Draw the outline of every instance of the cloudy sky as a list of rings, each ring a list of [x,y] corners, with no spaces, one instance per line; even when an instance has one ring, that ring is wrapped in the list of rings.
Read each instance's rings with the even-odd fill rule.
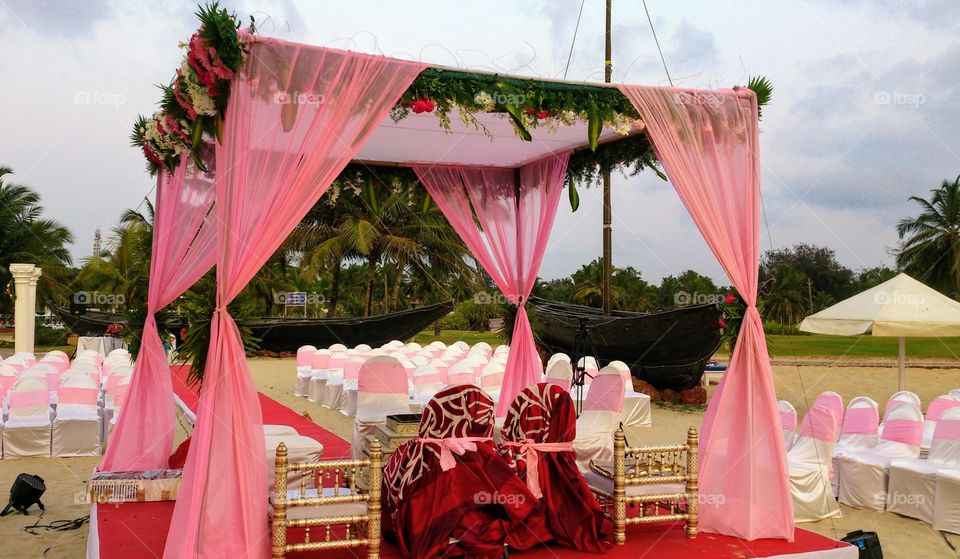
[[[774,102],[764,110],[761,138],[765,211],[764,247],[782,248],[801,242],[830,246],[851,269],[893,264],[888,250],[896,244],[895,221],[915,211],[907,197],[921,195],[960,174],[960,2],[887,0],[779,2],[647,0],[674,84],[705,88],[745,84],[749,75],[764,74],[775,84]],[[95,229],[109,231],[125,208],[136,207],[153,188],[140,152],[127,146],[129,131],[137,113],[151,113],[160,94],[153,84],[168,81],[183,55],[176,45],[195,31],[194,3],[174,1],[0,0],[0,164],[14,168],[13,180],[39,190],[48,214],[68,225],[77,239],[72,251],[77,263],[90,253]],[[578,0],[455,2],[229,0],[223,3],[243,16],[254,14],[262,35],[455,66],[555,78],[563,76],[580,5]],[[670,185],[652,175],[614,179],[614,263],[637,267],[651,281],[692,268],[727,283]],[[563,201],[540,276],[550,278],[566,275],[601,253],[599,188],[581,192],[581,208],[574,214]],[[640,1],[614,0],[614,81],[656,85],[668,83]],[[602,80],[603,1],[588,0],[567,79]]]

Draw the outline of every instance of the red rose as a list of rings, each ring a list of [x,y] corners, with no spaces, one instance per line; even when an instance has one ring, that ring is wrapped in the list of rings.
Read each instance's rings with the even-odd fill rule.
[[[736,301],[736,297],[732,294],[728,294],[724,299],[724,303],[729,304],[733,303]]]
[[[719,324],[720,328],[725,328],[727,325],[725,321],[721,318],[720,320],[719,318]]]
[[[528,115],[533,115],[535,112],[536,111],[532,108],[526,108],[525,110],[524,108],[524,113]]]
[[[544,109],[545,110],[541,110],[537,115],[537,119],[546,119],[549,115],[549,111]]]
[[[436,106],[429,100],[424,98],[420,98],[413,102],[411,106],[412,111],[417,114],[420,114],[424,112],[432,112]]]

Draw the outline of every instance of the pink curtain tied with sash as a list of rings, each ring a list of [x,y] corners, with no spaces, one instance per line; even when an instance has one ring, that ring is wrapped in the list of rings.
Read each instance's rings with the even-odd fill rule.
[[[497,418],[505,416],[510,405],[523,388],[540,381],[543,371],[535,346],[532,330],[524,305],[533,288],[552,227],[566,174],[570,152],[562,152],[530,163],[518,169],[479,167],[412,165],[418,177],[476,259],[508,300],[519,307],[516,318],[496,414]]]
[[[213,180],[194,166],[186,155],[172,175],[163,170],[158,175],[146,317],[138,353],[126,398],[127,404],[121,410],[102,463],[98,468],[102,471],[133,471],[166,468],[173,445],[175,418],[173,391],[168,361],[155,318],[155,313],[172,302],[189,288],[213,266],[215,258],[214,252],[215,230],[206,220],[214,201]]]
[[[268,558],[270,543],[267,515],[268,474],[258,397],[249,372],[237,326],[226,309],[330,185],[423,68],[422,64],[244,35],[250,48],[241,77],[233,81],[222,144],[216,146],[216,231],[217,301],[208,360],[198,406],[198,415],[165,548],[164,558]]]
[[[619,85],[641,116],[659,159],[686,208],[747,307],[730,364],[709,405],[702,427],[700,493],[716,497],[700,507],[701,526],[704,530],[748,539],[767,538],[794,539],[793,506],[789,488],[782,430],[778,429],[778,414],[770,364],[760,316],[756,308],[760,246],[760,191],[758,109],[755,95],[749,89],[710,91]]]

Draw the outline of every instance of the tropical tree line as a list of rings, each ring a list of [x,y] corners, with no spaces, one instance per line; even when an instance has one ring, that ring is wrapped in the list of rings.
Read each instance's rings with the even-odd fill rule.
[[[308,292],[308,316],[369,316],[445,300],[458,301],[457,326],[479,327],[489,319],[510,314],[502,303],[478,299],[478,295],[497,292],[425,190],[403,170],[361,171],[348,168],[270,259],[240,299],[253,316],[279,316],[285,312],[282,294],[293,291]],[[36,300],[51,299],[65,306],[74,292],[89,291],[114,295],[109,311],[138,314],[145,305],[153,224],[153,208],[146,200],[138,210],[128,210],[108,235],[106,245],[74,267],[67,248],[74,238],[62,224],[44,217],[39,195],[28,187],[11,182],[12,170],[0,166],[0,286],[0,315],[11,317],[13,284],[8,264],[21,261],[35,263],[44,269]],[[807,315],[891,278],[897,271],[883,266],[853,271],[839,263],[832,248],[800,244],[764,253],[760,271],[760,305],[767,321],[791,326]],[[897,227],[901,243],[893,250],[898,268],[954,298],[960,296],[960,177],[931,191],[929,198],[910,197],[919,207],[918,214],[901,220]],[[635,267],[615,267],[612,279],[614,309],[645,312],[691,304],[717,302],[733,290],[691,269],[655,283],[645,280]],[[567,277],[537,282],[533,295],[592,306],[601,306],[602,259],[595,259]],[[210,294],[192,289],[180,302],[193,309]]]

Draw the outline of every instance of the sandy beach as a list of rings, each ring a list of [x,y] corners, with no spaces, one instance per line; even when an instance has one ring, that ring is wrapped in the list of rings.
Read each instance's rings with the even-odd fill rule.
[[[65,532],[38,532],[37,536],[25,532],[23,528],[38,522],[42,524],[81,517],[89,513],[89,507],[82,501],[85,483],[98,458],[0,460],[0,479],[6,488],[20,472],[34,473],[44,478],[48,489],[42,500],[48,509],[41,519],[35,510],[29,517],[13,515],[0,519],[0,558],[81,558],[85,556],[87,528]],[[960,548],[960,536],[942,534],[934,531],[928,524],[889,513],[855,510],[842,506],[843,518],[803,524],[799,527],[831,537],[840,537],[855,529],[878,531],[886,558],[960,558],[955,548]],[[777,396],[792,402],[802,414],[819,393],[826,390],[838,391],[846,400],[859,395],[870,396],[882,404],[896,389],[896,369],[871,367],[826,367],[775,365],[774,370]],[[251,359],[251,369],[258,389],[299,413],[308,413],[317,423],[346,438],[351,435],[352,419],[292,395],[296,365],[292,359]],[[630,444],[661,443],[681,441],[690,425],[699,428],[703,413],[653,406],[653,428],[631,428],[627,434]],[[960,369],[932,369],[912,368],[907,370],[907,387],[918,393],[925,404],[936,396],[960,386]],[[187,434],[182,417],[177,429],[177,442],[181,441]]]

